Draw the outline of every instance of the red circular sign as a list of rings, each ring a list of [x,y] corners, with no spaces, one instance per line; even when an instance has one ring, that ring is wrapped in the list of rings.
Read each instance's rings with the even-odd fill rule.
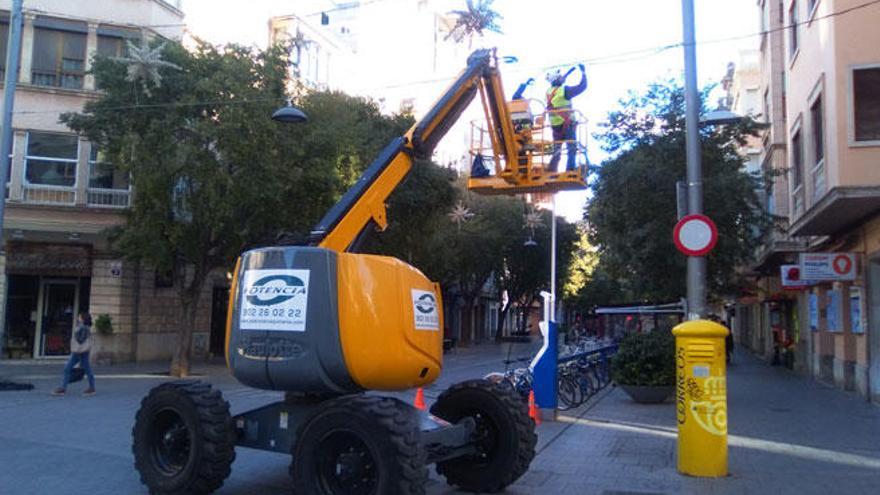
[[[832,267],[837,274],[841,275],[846,275],[851,271],[853,263],[849,256],[841,254],[836,256],[832,262]]]
[[[674,228],[673,237],[675,244],[679,251],[688,256],[703,256],[709,253],[715,246],[717,242],[717,229],[715,224],[709,217],[702,215],[687,215],[680,220]]]

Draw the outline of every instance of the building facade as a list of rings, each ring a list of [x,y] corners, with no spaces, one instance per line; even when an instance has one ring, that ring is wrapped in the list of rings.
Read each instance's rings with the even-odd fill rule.
[[[787,237],[782,238],[786,262],[797,262],[792,255],[800,249],[810,252],[853,253],[858,261],[855,281],[818,281],[786,298],[791,307],[778,322],[782,329],[772,339],[788,344],[796,336],[796,355],[803,355],[801,369],[818,379],[880,402],[880,47],[880,8],[875,5],[862,6],[857,0],[759,0],[769,30],[782,25],[786,28],[766,34],[763,43],[772,63],[761,69],[767,85],[765,103],[770,115],[769,140],[774,151],[770,159],[774,167],[787,170],[782,190],[773,189],[776,212],[788,220]],[[779,287],[779,276],[772,283]]]
[[[179,1],[151,0],[109,0],[102,2],[59,0],[28,0],[25,4],[20,67],[14,104],[13,143],[8,181],[2,255],[0,259],[0,312],[0,359],[66,357],[76,312],[86,310],[106,323],[97,334],[93,354],[97,359],[140,360],[168,358],[176,345],[174,336],[181,319],[175,283],[168,275],[124,260],[108,243],[107,229],[121,224],[133,193],[127,176],[102,160],[102,151],[58,122],[61,113],[80,111],[85,102],[98,97],[94,79],[88,73],[94,55],[124,56],[128,40],[157,37],[179,39],[183,33],[183,17]],[[228,280],[221,273],[205,293],[195,338],[197,351],[208,353],[211,348],[211,325],[220,326],[220,349]],[[0,59],[5,64],[11,1],[0,1]]]

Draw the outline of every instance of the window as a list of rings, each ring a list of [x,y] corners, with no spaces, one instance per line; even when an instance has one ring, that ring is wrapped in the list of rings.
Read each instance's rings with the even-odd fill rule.
[[[5,80],[5,68],[7,53],[7,47],[9,31],[9,25],[6,19],[0,21],[0,79]]]
[[[791,144],[792,148],[791,153],[791,173],[793,188],[796,189],[803,184],[803,154],[802,149],[803,144],[800,129],[793,134]]]
[[[126,42],[123,38],[111,36],[101,36],[99,35],[97,39],[97,54],[106,57],[123,57],[127,55],[127,46]]]
[[[32,83],[36,85],[78,89],[83,87],[86,53],[86,33],[76,32],[35,26],[32,65]],[[40,25],[56,25],[62,21],[43,21]]]
[[[139,34],[136,30],[108,25],[100,25],[97,30],[97,42],[96,51],[98,55],[109,57],[124,57],[128,55],[128,45],[127,40],[133,39],[137,39]]]
[[[819,165],[824,159],[824,126],[822,104],[822,96],[817,97],[810,110],[812,127],[812,137],[813,165]]]
[[[76,172],[78,149],[78,137],[74,135],[55,134],[32,132],[27,135],[27,150],[25,160],[25,177],[28,184],[68,187],[74,187],[76,180]]]
[[[858,142],[871,141],[880,141],[880,67],[864,69],[857,69],[853,71],[854,138]]]
[[[762,43],[763,43],[769,29],[770,10],[770,0],[765,0],[761,5],[761,9],[760,30],[762,38]]]
[[[790,52],[790,57],[793,57],[796,53],[799,46],[798,31],[799,27],[798,4],[797,0],[794,0],[791,5],[789,12],[789,17],[790,21],[789,28]]]
[[[129,190],[130,186],[129,174],[123,172],[105,160],[104,153],[99,150],[97,146],[92,144],[89,160],[89,187],[99,189]]]

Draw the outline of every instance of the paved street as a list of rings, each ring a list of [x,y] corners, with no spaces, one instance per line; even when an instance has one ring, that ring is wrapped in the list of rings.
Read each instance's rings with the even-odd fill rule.
[[[605,391],[581,408],[539,428],[539,453],[529,473],[507,491],[514,494],[733,493],[875,493],[880,479],[880,410],[846,393],[827,388],[740,355],[729,377],[730,415],[730,477],[719,480],[704,480],[682,477],[675,470],[675,417],[672,403],[650,406],[634,405],[618,390]],[[0,364],[0,377],[31,382],[38,388],[27,392],[0,392],[0,494],[146,494],[131,464],[130,429],[139,401],[149,388],[168,378],[148,374],[162,369],[161,365],[122,365],[98,369],[98,395],[92,398],[80,398],[81,383],[73,386],[68,397],[54,398],[47,394],[56,385],[62,364]],[[218,494],[260,493],[265,495],[288,494],[287,456],[239,448],[231,476]],[[429,401],[449,383],[501,368],[509,347],[486,345],[450,353],[442,380],[425,392]],[[195,372],[210,375],[210,381],[221,389],[235,413],[276,399],[280,394],[249,389],[236,383],[221,366],[197,366]],[[433,474],[428,493],[435,495],[456,493]],[[529,348],[520,344],[512,350],[512,357],[524,356]]]

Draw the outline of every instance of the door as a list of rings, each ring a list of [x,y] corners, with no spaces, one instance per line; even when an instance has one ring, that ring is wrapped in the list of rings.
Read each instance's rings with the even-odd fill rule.
[[[874,258],[869,263],[868,278],[869,304],[868,319],[869,317],[868,333],[868,344],[870,348],[869,388],[870,398],[876,402],[880,402],[880,259]]]
[[[223,287],[214,287],[212,297],[212,307],[209,354],[213,356],[220,356],[224,355],[225,349],[225,343],[226,323],[228,310],[229,296],[230,289]]]
[[[44,280],[41,286],[41,306],[38,326],[40,334],[39,339],[40,344],[38,350],[40,357],[65,356],[70,353],[70,341],[75,322],[78,293],[78,284],[76,280]]]

